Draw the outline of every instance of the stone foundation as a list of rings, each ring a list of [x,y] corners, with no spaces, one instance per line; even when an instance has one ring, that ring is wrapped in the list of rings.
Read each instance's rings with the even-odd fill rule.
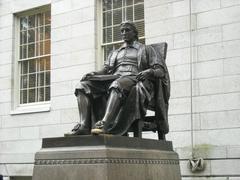
[[[35,155],[35,162],[33,180],[102,180],[181,180],[178,156],[173,150],[171,142],[166,141],[162,141],[115,136],[80,136],[78,137],[54,138],[43,139],[43,148]]]

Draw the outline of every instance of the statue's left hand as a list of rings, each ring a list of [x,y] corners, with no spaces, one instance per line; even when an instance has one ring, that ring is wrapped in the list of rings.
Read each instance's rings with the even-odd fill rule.
[[[152,69],[148,69],[146,70],[145,70],[139,73],[138,74],[136,77],[137,80],[140,81],[144,81],[146,79],[150,78],[153,74],[153,70]]]
[[[91,72],[86,74],[82,77],[81,81],[85,81],[88,80],[88,79],[96,74],[96,72]]]

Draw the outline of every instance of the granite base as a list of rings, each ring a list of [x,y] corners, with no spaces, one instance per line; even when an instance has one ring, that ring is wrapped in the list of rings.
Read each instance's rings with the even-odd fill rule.
[[[43,139],[42,149],[35,154],[35,163],[34,167],[33,180],[179,180],[181,179],[178,155],[173,150],[171,141],[163,141],[116,136],[102,135],[104,136],[82,136],[58,138],[51,138]]]

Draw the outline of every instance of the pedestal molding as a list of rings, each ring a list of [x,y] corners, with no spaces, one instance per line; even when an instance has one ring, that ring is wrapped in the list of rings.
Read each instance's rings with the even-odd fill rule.
[[[53,165],[72,164],[170,164],[174,165],[179,164],[179,160],[177,159],[137,159],[119,158],[83,158],[79,159],[53,159],[55,160],[51,159],[37,160],[35,161],[35,165]]]

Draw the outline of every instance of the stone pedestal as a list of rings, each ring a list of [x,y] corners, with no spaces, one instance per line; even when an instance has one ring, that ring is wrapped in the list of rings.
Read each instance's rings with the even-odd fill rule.
[[[35,163],[33,176],[33,180],[181,180],[178,156],[173,150],[171,141],[163,141],[115,136],[109,136],[105,135],[103,136],[82,136],[58,138],[51,138],[43,139],[42,149],[35,154]]]

